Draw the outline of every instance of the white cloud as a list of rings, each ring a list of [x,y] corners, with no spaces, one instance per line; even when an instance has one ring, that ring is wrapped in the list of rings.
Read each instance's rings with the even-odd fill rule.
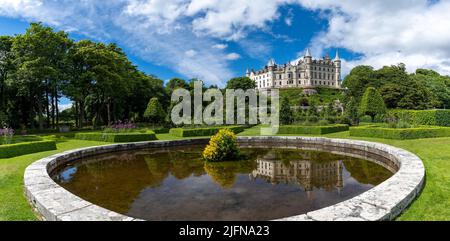
[[[213,48],[218,49],[225,49],[229,46],[226,44],[217,44],[213,46]]]
[[[289,26],[293,24],[293,13],[289,10],[286,16],[280,16],[279,10],[281,6],[297,4],[316,12],[328,20],[328,27],[311,41],[311,46],[314,56],[322,55],[325,48],[344,48],[359,54],[361,58],[347,62],[349,67],[358,64],[369,64],[375,67],[404,62],[410,70],[420,67],[428,67],[444,73],[450,73],[450,32],[448,28],[450,24],[450,1],[439,1],[432,4],[427,0],[380,0],[376,1],[356,0],[337,1],[333,0],[113,0],[109,1],[93,0],[80,0],[76,2],[69,0],[0,0],[0,15],[25,19],[31,21],[41,21],[61,29],[79,33],[103,41],[113,41],[126,46],[136,55],[147,61],[168,67],[189,77],[202,79],[211,84],[223,84],[225,80],[240,73],[234,73],[228,65],[229,61],[238,58],[238,53],[226,53],[227,45],[222,43],[234,40],[245,52],[246,56],[259,59],[268,59],[273,47],[268,39],[260,39],[251,34],[258,31],[271,32],[269,24],[276,20],[284,21]]]
[[[72,108],[73,104],[71,103],[67,103],[69,104],[59,104],[59,111],[61,112],[68,109]]]
[[[197,51],[191,49],[191,50],[186,51],[185,54],[187,57],[191,57],[191,58],[195,56],[197,53]]]
[[[317,52],[330,47],[341,47],[363,55],[360,59],[348,62],[350,65],[367,64],[376,67],[404,62],[410,71],[420,68],[432,68],[446,74],[450,74],[450,48],[448,44],[450,40],[450,33],[448,29],[450,25],[450,1],[441,1],[433,3],[426,0],[401,0],[395,1],[385,0],[373,1],[353,0],[343,1],[321,0],[298,0],[302,5],[312,10],[329,10],[325,15],[330,23],[327,30],[317,36],[311,43]]]
[[[242,57],[238,54],[236,53],[231,53],[226,55],[226,59],[231,60],[236,60]]]

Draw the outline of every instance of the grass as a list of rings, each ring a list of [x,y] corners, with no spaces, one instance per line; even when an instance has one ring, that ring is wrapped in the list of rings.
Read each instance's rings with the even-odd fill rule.
[[[350,137],[348,132],[341,132],[321,136],[332,138],[348,138],[372,141],[384,143],[406,149],[418,155],[423,161],[425,165],[427,173],[426,185],[422,193],[405,212],[397,220],[450,220],[450,138],[440,138],[409,140],[390,140],[375,138],[358,138]],[[26,167],[33,162],[44,157],[67,150],[83,147],[108,144],[103,142],[75,140],[67,137],[59,136],[51,136],[58,141],[57,146],[58,150],[32,154],[8,159],[0,159],[0,220],[37,220],[26,199],[23,194],[23,174]],[[239,136],[255,136],[260,135],[259,127],[253,127],[239,134]],[[158,139],[163,140],[186,139],[173,136],[169,134],[157,134]]]

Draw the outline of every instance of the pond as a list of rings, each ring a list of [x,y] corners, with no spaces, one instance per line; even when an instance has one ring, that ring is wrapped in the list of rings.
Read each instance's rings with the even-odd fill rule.
[[[73,162],[54,171],[51,176],[58,184],[74,194],[90,202],[116,212],[129,216],[146,220],[177,220],[181,221],[228,220],[239,221],[270,220],[303,214],[350,199],[370,189],[391,177],[393,173],[384,167],[362,159],[323,152],[294,149],[250,148],[240,149],[246,158],[241,162],[206,163],[200,158],[204,146],[184,146],[164,149],[150,149],[111,153],[90,157]]]

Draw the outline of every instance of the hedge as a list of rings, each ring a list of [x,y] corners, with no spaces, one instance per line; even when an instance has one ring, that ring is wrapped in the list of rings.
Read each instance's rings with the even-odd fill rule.
[[[319,135],[333,133],[346,131],[350,130],[348,125],[342,125],[338,124],[340,125],[319,126],[304,126],[294,125],[280,126],[279,129],[278,134],[314,134]]]
[[[157,129],[152,129],[152,131],[156,134],[164,134],[169,133],[170,129],[168,128],[155,128]]]
[[[210,136],[214,135],[219,132],[220,129],[229,129],[235,133],[236,134],[243,132],[246,127],[242,126],[225,126],[221,127],[217,127],[199,128],[185,128],[187,129],[181,128],[174,128],[170,129],[170,134],[178,137],[191,137],[206,136]]]
[[[56,150],[56,141],[45,140],[44,141],[28,142],[14,144],[4,145],[0,145],[0,158],[9,158],[23,155],[46,151],[55,150]]]
[[[411,122],[411,124],[418,125],[444,126],[450,126],[450,110],[390,110],[389,113],[396,116],[405,118]]]
[[[408,128],[404,129],[396,128],[388,128],[373,126],[366,126],[364,127],[356,127],[350,129],[350,136],[359,137],[369,137],[389,139],[397,139],[401,140],[410,139],[434,138],[443,137],[450,137],[450,128],[446,127],[430,127]]]
[[[93,133],[79,133],[75,134],[75,139],[87,140],[96,141],[113,142],[117,143],[122,142],[132,142],[149,141],[156,140],[156,136],[154,132],[152,131],[148,131],[145,133],[101,133],[97,132]]]

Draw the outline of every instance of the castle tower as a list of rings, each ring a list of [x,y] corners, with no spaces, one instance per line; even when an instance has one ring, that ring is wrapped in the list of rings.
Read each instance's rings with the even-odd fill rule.
[[[250,77],[251,73],[250,75],[250,71],[247,67],[246,73],[246,77]]]
[[[335,67],[336,70],[335,73],[336,87],[340,87],[341,75],[341,70],[342,66],[341,65],[342,63],[339,55],[339,51],[337,49],[336,53],[336,56],[334,60],[333,60]]]
[[[305,68],[306,77],[305,75],[306,83],[308,86],[312,86],[312,57],[309,47],[306,51],[304,58]]]

